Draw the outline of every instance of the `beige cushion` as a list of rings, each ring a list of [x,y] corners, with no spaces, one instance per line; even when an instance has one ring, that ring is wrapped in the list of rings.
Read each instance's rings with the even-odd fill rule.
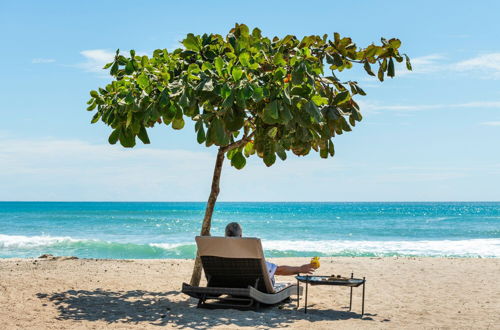
[[[260,259],[261,267],[264,272],[263,277],[266,288],[269,293],[274,293],[275,291],[268,274],[262,247],[260,239],[254,238],[224,237],[202,236],[198,236],[195,238],[198,248],[198,254],[201,256],[211,256],[227,258],[243,258]]]

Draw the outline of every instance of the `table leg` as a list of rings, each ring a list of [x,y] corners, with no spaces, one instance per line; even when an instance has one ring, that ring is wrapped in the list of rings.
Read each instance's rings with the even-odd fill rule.
[[[354,288],[350,287],[350,298],[349,311],[351,311],[352,305],[352,295],[353,289]]]
[[[306,276],[306,287],[305,302],[305,313],[307,313],[307,306],[308,290],[308,276]]]
[[[297,304],[296,308],[297,310],[299,309],[300,297],[300,286],[298,278],[297,280]],[[300,274],[297,275],[300,276]]]
[[[349,311],[351,311],[352,307],[352,295],[353,289],[354,288],[350,287],[350,300]],[[351,280],[353,277],[353,273],[351,273]]]
[[[363,277],[363,285],[362,300],[362,312],[361,316],[365,315],[364,314],[364,308],[365,292],[365,277]]]

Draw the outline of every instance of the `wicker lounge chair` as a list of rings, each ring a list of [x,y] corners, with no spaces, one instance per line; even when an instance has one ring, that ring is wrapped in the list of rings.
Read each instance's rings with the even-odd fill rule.
[[[259,308],[260,304],[269,305],[277,304],[286,300],[293,294],[298,294],[297,285],[289,283],[278,283],[273,286],[268,274],[260,239],[253,238],[217,237],[197,236],[196,241],[207,281],[207,287],[196,287],[183,283],[182,292],[198,300],[198,307],[211,308],[237,308],[242,309]]]

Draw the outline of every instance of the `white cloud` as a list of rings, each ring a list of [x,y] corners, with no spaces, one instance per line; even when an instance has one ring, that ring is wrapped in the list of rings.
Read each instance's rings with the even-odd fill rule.
[[[468,73],[478,75],[482,78],[487,79],[500,79],[500,53],[487,53],[464,60],[456,62],[447,61],[447,57],[440,54],[433,54],[412,58],[411,57],[412,71],[408,71],[403,63],[399,64],[397,69],[396,76],[401,76],[413,74],[427,74],[441,72],[457,72]]]
[[[56,60],[55,59],[45,58],[36,58],[32,59],[32,64],[44,64],[56,62]]]
[[[465,72],[480,72],[484,78],[489,78],[500,79],[500,53],[490,53],[481,55],[462,61],[456,63],[452,65],[452,69],[456,71]]]
[[[89,72],[98,72],[102,73],[104,65],[108,63],[113,61],[115,53],[107,50],[101,49],[96,49],[92,50],[84,50],[79,53],[85,57],[84,62],[78,64],[77,66]]]
[[[102,69],[106,64],[112,62],[114,59],[116,52],[112,52],[108,50],[102,49],[96,49],[92,50],[84,50],[79,53],[85,57],[85,61],[78,64],[76,66],[88,72],[100,73],[107,75],[107,71]],[[146,55],[151,56],[153,52],[137,51],[136,50],[136,54],[140,56]],[[121,51],[120,54],[127,56],[129,55],[129,51]]]
[[[208,198],[215,159],[214,149],[201,148],[199,152],[180,150],[164,150],[147,147],[128,149],[117,146],[92,144],[77,140],[33,139],[15,139],[7,137],[0,140],[0,181],[2,185],[0,192],[0,200],[87,200],[204,201]],[[225,162],[221,183],[220,200],[318,200],[332,198],[317,189],[317,183],[329,188],[332,183],[325,183],[325,172],[335,181],[342,176],[334,174],[343,168],[338,160],[321,160],[316,153],[313,157],[299,158],[292,156],[285,162],[278,161],[273,167],[267,168],[257,156],[249,159],[246,167],[241,172],[229,166],[229,161]],[[290,183],[300,179],[303,184],[290,187]]]
[[[18,199],[51,200],[179,200],[185,199],[196,200],[205,199],[208,194],[199,193],[204,189],[191,189],[197,186],[208,188],[212,163],[214,158],[207,152],[193,152],[181,150],[164,150],[149,148],[124,149],[120,146],[90,144],[79,140],[31,139],[15,140],[17,139],[2,139],[0,146],[0,181],[3,187],[0,192],[0,200]]]
[[[424,56],[412,58],[410,60],[412,67],[412,71],[407,70],[406,67],[405,61],[399,65],[399,67],[396,73],[396,76],[411,74],[418,74],[431,73],[439,71],[444,69],[442,61],[446,59],[443,55],[439,54],[432,54]]]
[[[200,151],[168,150],[142,146],[130,149],[104,144],[92,144],[78,140],[36,139],[16,139],[12,136],[0,137],[0,200],[123,201],[206,201],[209,193],[215,158],[215,148],[206,149],[200,146]],[[479,177],[477,183],[486,180],[489,186],[500,169],[499,164],[481,168],[465,165],[458,167],[448,166],[431,162],[418,165],[403,162],[388,164],[370,162],[346,163],[342,142],[337,142],[337,158],[324,160],[315,153],[305,157],[296,157],[290,154],[286,162],[279,161],[268,169],[257,156],[247,160],[247,166],[242,170],[238,171],[225,162],[221,182],[220,201],[350,201],[377,200],[468,200],[471,196],[478,200],[494,199],[495,190],[487,191],[480,197],[474,197],[481,183],[471,188],[469,179],[460,183],[461,178]],[[435,186],[442,183],[442,190],[429,190],[429,185]]]
[[[487,122],[482,122],[481,125],[490,126],[500,126],[500,121],[491,121]]]

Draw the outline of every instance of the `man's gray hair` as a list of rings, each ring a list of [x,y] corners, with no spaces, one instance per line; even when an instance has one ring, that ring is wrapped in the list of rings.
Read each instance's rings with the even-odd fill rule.
[[[236,222],[232,222],[228,224],[225,229],[225,236],[228,237],[241,237],[242,235],[242,230],[241,226],[237,223]]]

